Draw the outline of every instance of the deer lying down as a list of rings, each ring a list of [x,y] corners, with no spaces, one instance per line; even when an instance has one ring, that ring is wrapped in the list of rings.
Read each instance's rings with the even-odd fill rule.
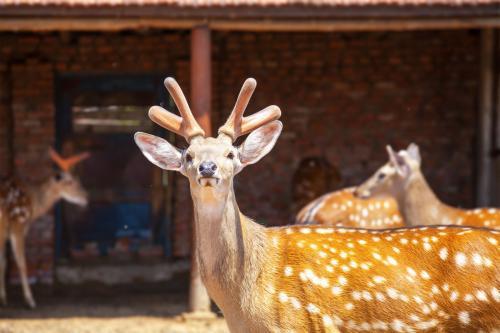
[[[48,212],[55,203],[61,199],[82,206],[87,205],[87,196],[78,179],[71,175],[70,168],[89,156],[86,152],[66,159],[62,158],[55,151],[50,150],[51,157],[62,171],[38,186],[26,186],[13,179],[8,179],[0,184],[0,300],[4,306],[7,302],[5,287],[5,280],[6,256],[5,245],[8,237],[10,240],[16,263],[20,274],[24,297],[28,307],[35,308],[36,304],[29,286],[25,253],[25,238],[31,225],[35,220]]]
[[[437,224],[448,225],[452,224],[496,228],[500,228],[500,210],[495,208],[482,208],[471,210],[465,210],[448,206],[440,201],[429,186],[421,171],[421,159],[418,146],[412,143],[408,146],[407,150],[402,150],[396,153],[388,145],[389,162],[376,171],[374,175],[367,180],[355,190],[355,195],[362,198],[373,198],[390,196],[395,198],[405,222],[408,226],[423,225],[433,225]]]
[[[360,199],[354,195],[355,188],[348,188],[328,193],[314,200],[300,210],[296,217],[296,224],[317,224],[325,226],[333,226],[356,227],[374,229],[381,229],[399,227],[404,226],[403,221],[398,209],[395,200],[389,197],[383,198]]]
[[[163,127],[185,137],[190,146],[182,151],[161,138],[143,133],[136,133],[135,141],[147,159],[161,168],[180,172],[188,178],[193,201],[196,230],[195,245],[199,260],[200,273],[209,294],[222,311],[232,332],[354,332],[358,331],[429,332],[492,332],[500,329],[500,294],[499,231],[451,226],[413,228],[377,231],[373,230],[295,226],[275,228],[265,228],[244,215],[239,209],[233,187],[233,177],[245,167],[256,163],[272,149],[282,129],[279,108],[271,106],[249,117],[242,116],[256,85],[254,80],[248,79],[243,86],[232,113],[216,138],[207,137],[192,115],[184,95],[174,79],[166,78],[165,83],[183,118],[158,107],[152,107],[149,112],[150,118]],[[237,137],[250,133],[239,147],[233,145]]]

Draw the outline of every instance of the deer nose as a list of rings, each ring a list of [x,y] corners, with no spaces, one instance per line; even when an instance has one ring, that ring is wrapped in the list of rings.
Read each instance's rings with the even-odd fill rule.
[[[204,177],[212,177],[217,169],[217,165],[214,162],[210,161],[205,161],[200,164],[199,169],[200,174]]]

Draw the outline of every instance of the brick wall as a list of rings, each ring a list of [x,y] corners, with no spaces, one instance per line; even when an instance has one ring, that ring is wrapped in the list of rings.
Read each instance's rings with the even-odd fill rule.
[[[0,179],[6,176],[9,171],[9,164],[11,160],[10,151],[9,129],[10,119],[9,120],[10,114],[10,94],[11,90],[9,80],[9,69],[7,63],[0,63]]]
[[[406,147],[412,140],[421,146],[423,158],[423,170],[431,185],[442,199],[450,203],[467,206],[473,203],[475,116],[477,100],[479,36],[475,31],[431,31],[427,32],[355,33],[282,33],[264,34],[242,33],[222,33],[215,36],[216,54],[215,80],[216,108],[228,112],[245,77],[252,76],[258,80],[257,90],[248,110],[254,111],[270,104],[278,104],[283,111],[284,131],[274,151],[262,161],[242,172],[237,181],[236,186],[240,209],[273,225],[283,223],[289,215],[292,173],[301,159],[307,155],[322,154],[340,168],[344,186],[360,183],[386,161],[385,144],[391,144],[398,148]],[[220,117],[215,122],[222,123]]]
[[[278,104],[282,109],[285,129],[274,151],[258,164],[249,167],[237,177],[236,188],[240,208],[247,214],[269,224],[285,224],[290,217],[291,181],[295,167],[304,156],[323,154],[342,171],[343,185],[358,184],[386,160],[384,147],[388,142],[399,148],[413,141],[421,145],[424,171],[441,198],[453,204],[470,205],[473,200],[473,173],[475,114],[477,100],[479,36],[476,31],[432,31],[428,32],[354,33],[213,33],[213,126],[218,127],[231,109],[244,78],[252,76],[258,80],[258,88],[247,110],[253,112],[270,104]],[[14,112],[16,166],[31,180],[40,180],[47,174],[50,164],[43,154],[47,145],[53,142],[54,130],[53,80],[57,73],[174,73],[185,92],[189,97],[189,34],[185,32],[157,32],[143,33],[0,34],[0,86],[12,86],[9,96],[0,92],[0,138],[5,135],[4,118],[9,109]],[[175,203],[175,255],[186,255],[189,250],[189,237],[191,204],[186,180],[178,176]],[[51,261],[52,219],[47,217],[30,236],[30,250],[48,249],[38,260],[39,277]],[[0,172],[8,159],[0,142]]]

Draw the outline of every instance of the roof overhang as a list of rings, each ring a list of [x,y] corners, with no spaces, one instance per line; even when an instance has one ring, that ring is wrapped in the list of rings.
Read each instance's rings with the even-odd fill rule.
[[[310,6],[300,5],[278,6],[223,6],[197,7],[166,5],[156,6],[132,6],[128,5],[104,6],[0,6],[0,31],[58,31],[62,30],[93,31],[111,31],[145,29],[188,29],[200,25],[206,25],[215,30],[287,31],[362,31],[387,30],[452,29],[500,28],[500,3],[484,5],[451,6],[441,5],[406,6],[398,5],[336,6]]]

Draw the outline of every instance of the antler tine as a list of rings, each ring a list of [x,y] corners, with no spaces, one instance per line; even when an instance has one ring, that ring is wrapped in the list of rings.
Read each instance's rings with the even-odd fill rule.
[[[160,107],[156,106],[151,107],[149,111],[149,116],[155,123],[184,137],[185,137],[188,142],[195,136],[205,136],[205,132],[196,121],[190,109],[186,99],[180,87],[174,78],[169,77],[165,79],[164,84],[174,100],[174,101],[178,108],[181,115],[180,117]]]
[[[59,155],[54,149],[50,147],[49,149],[49,153],[52,160],[57,164],[60,169],[66,172],[67,172],[75,165],[90,156],[90,153],[86,152],[75,155],[68,158],[64,158]]]
[[[240,131],[243,119],[243,114],[256,87],[256,80],[252,78],[248,78],[244,82],[237,99],[232,111],[225,124],[219,128],[218,133],[223,133],[231,137],[233,141],[241,135]]]
[[[66,167],[64,159],[51,147],[49,147],[49,154],[53,162],[60,168],[65,171],[68,171],[64,169]]]
[[[71,156],[65,159],[64,160],[68,167],[68,170],[72,168],[73,166],[90,157],[90,153],[88,152],[84,152],[79,154]]]
[[[280,109],[276,106],[270,106],[248,117],[243,117],[243,114],[256,87],[256,80],[252,78],[248,78],[244,83],[241,89],[232,112],[224,125],[220,127],[218,132],[228,135],[234,141],[240,136],[244,135],[252,131],[252,130],[280,117],[281,113]]]

